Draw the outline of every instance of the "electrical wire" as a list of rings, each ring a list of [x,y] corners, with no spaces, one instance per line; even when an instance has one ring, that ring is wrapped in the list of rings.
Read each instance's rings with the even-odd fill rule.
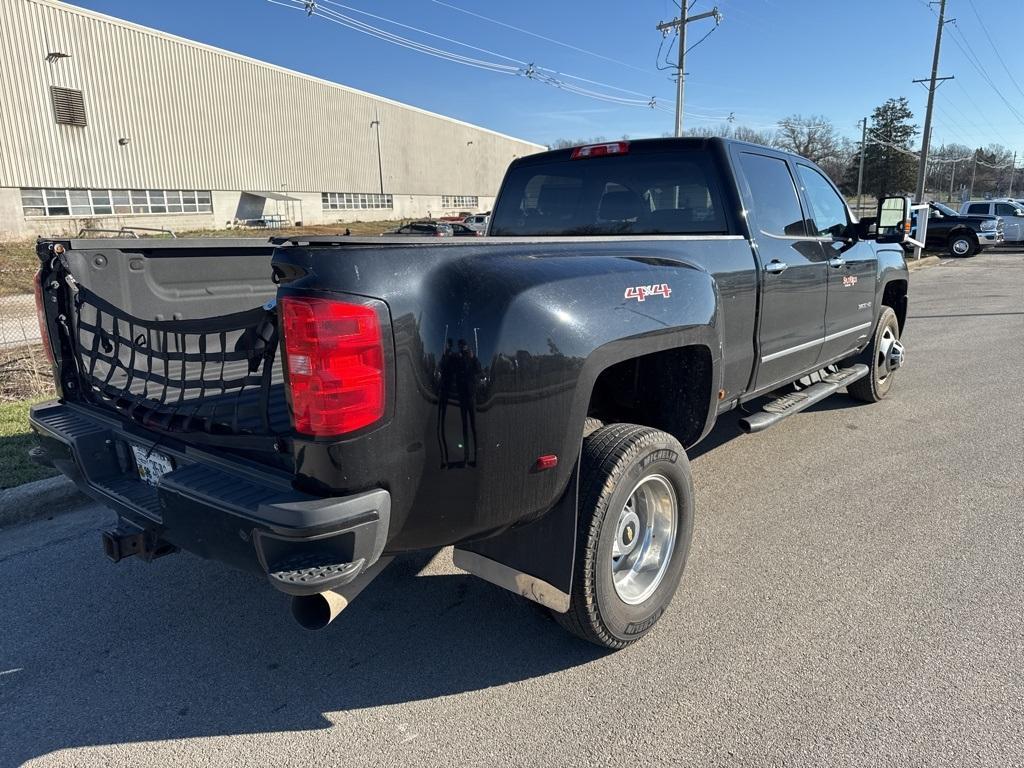
[[[974,52],[969,42],[960,29],[955,19],[951,19],[953,30],[956,34],[950,34],[949,38],[960,50],[968,61],[978,72],[993,91],[1018,121],[1024,124],[1024,117],[1006,98],[995,84]],[[933,15],[937,15],[934,9],[924,0],[917,1]],[[963,39],[963,45],[957,38]]]
[[[975,5],[973,0],[968,0],[969,4],[991,47],[994,53],[1003,67],[1008,77],[1022,97],[1024,97],[1024,92],[1000,53],[990,35],[986,26]]]
[[[703,36],[695,43],[687,48],[684,53],[684,55],[689,53],[703,42],[714,32],[719,28],[717,22],[716,25],[710,28],[708,32]]]
[[[453,43],[457,45],[484,53],[525,66],[528,62],[510,57],[496,52],[466,43],[416,27],[351,6],[346,5],[335,0],[317,0],[319,2],[334,6],[378,20],[382,21],[432,37]]]
[[[370,26],[318,6],[308,9],[303,5],[297,5],[303,0],[295,0],[291,3],[278,0],[267,0],[267,2],[303,12],[310,16],[316,16],[388,42],[419,52],[457,63],[502,74],[513,75],[517,74],[518,68],[463,56],[408,39]]]
[[[617,59],[542,35],[455,5],[439,0],[430,0],[434,3],[448,8],[515,31],[547,42],[632,69],[646,74],[650,74],[648,70]]]
[[[317,5],[310,7],[301,0],[292,0],[291,4],[279,0],[267,0],[273,4],[301,11],[398,46],[456,63],[501,74],[526,77],[568,92],[609,103],[625,106],[660,108],[656,98],[577,76],[539,67],[484,49],[379,16],[356,10],[360,13],[456,44],[524,65],[519,67],[467,56],[433,46],[392,33],[335,10]],[[592,84],[638,95],[643,98],[626,98],[605,93],[566,82],[563,77],[571,78]],[[352,7],[330,0],[320,1],[348,10]]]
[[[954,19],[953,24],[955,35],[951,35],[950,38],[964,54],[968,61],[979,73],[989,86],[1019,122],[1024,126],[1024,115],[1015,108],[996,85],[966,38]],[[958,41],[957,36],[963,41],[963,45]]]
[[[320,0],[316,3],[305,0],[266,0],[272,4],[300,11],[397,46],[447,61],[501,74],[524,77],[573,94],[620,106],[643,107],[671,114],[673,108],[662,103],[658,97],[572,74],[540,66],[487,49],[347,5],[336,0]],[[512,62],[512,65],[461,54],[412,39],[362,21],[334,8],[362,15],[484,54]],[[688,112],[689,117],[710,121],[735,119],[730,116]],[[603,92],[567,81],[566,79],[639,97],[631,98]]]
[[[676,65],[671,63],[668,59],[675,44],[678,37],[678,33],[673,36],[668,49],[665,53],[664,62],[662,60],[662,50],[667,36],[663,35],[659,44],[659,48],[656,57],[656,68],[661,71],[678,69]]]
[[[394,19],[383,16],[332,0],[320,0],[325,3],[369,16],[385,22],[468,48],[512,61],[526,68],[516,73],[572,92],[606,101],[635,106],[648,106],[658,101],[656,96],[565,72],[536,66],[516,58],[451,38],[398,22]],[[565,78],[640,97],[636,99],[625,99],[602,93],[586,88],[565,83],[561,78]],[[357,20],[327,8],[327,14],[341,20],[358,24]],[[542,71],[558,77],[541,76]],[[372,29],[382,32],[377,28],[366,25]]]

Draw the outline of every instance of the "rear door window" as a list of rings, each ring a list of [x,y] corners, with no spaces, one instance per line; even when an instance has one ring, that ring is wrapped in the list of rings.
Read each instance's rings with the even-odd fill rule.
[[[975,203],[968,206],[967,213],[970,214],[980,214],[987,215],[989,212],[989,204],[985,203]]]
[[[524,164],[513,168],[506,179],[490,224],[490,234],[498,236],[654,235],[697,235],[728,234],[728,225],[713,162],[706,152],[686,150],[668,153],[639,153],[630,155]]]
[[[778,158],[747,152],[740,152],[740,164],[747,183],[758,227],[765,234],[790,237],[806,237],[807,233],[795,183],[786,161]]]

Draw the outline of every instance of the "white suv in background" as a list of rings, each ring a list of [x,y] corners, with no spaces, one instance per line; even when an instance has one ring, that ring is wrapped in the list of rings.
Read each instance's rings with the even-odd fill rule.
[[[462,222],[465,225],[475,230],[482,232],[486,230],[490,217],[488,214],[474,214],[464,218]]]
[[[996,215],[1002,218],[1004,226],[1004,243],[1014,242],[1018,243],[1024,241],[1024,206],[1018,201],[1005,198],[991,200],[969,201],[964,203],[959,213],[966,214]]]

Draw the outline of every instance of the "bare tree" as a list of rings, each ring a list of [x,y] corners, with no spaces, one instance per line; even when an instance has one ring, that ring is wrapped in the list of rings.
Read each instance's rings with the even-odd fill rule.
[[[770,146],[775,146],[775,134],[771,132],[761,131],[742,125],[733,125],[727,122],[710,126],[704,126],[691,129],[686,132],[686,136],[705,137],[714,137],[731,138],[752,143]]]
[[[548,148],[552,150],[555,149],[562,149],[606,142],[606,138],[602,136],[596,136],[598,137],[573,139],[559,138],[549,144]]]

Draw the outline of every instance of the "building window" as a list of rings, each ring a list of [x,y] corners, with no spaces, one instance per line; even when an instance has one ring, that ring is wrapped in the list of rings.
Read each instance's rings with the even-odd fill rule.
[[[442,206],[444,209],[467,208],[471,208],[476,209],[479,205],[479,200],[478,196],[460,195],[442,195]]]
[[[368,193],[345,193],[323,192],[322,197],[322,207],[324,211],[335,210],[386,209],[393,209],[393,198],[391,194]]]
[[[75,126],[87,126],[83,95],[81,91],[72,89],[50,86],[50,94],[56,123]]]
[[[21,189],[23,210],[26,217],[47,216],[66,216],[85,217],[115,215],[177,213],[212,213],[212,200],[210,191],[146,190],[32,189]]]

